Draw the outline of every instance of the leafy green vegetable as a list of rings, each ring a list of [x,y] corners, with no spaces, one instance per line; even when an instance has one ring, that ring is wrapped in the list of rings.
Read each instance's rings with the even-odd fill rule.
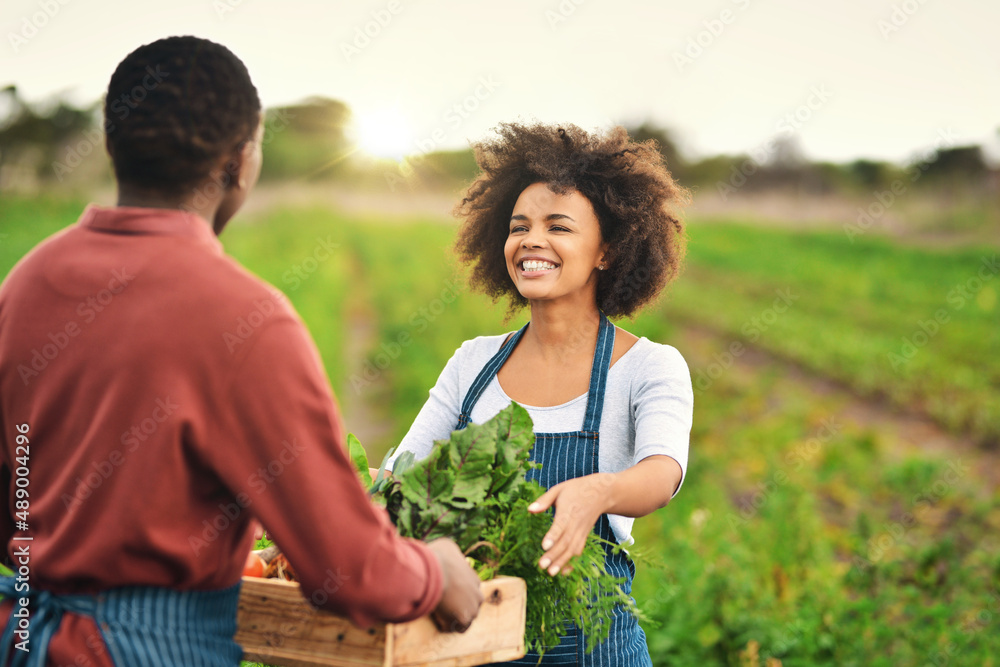
[[[372,481],[369,470],[366,452],[358,439],[352,432],[347,435],[347,442],[349,455],[357,470],[363,484],[369,489],[372,485]]]
[[[572,570],[553,577],[539,568],[538,562],[544,552],[540,545],[553,520],[553,512],[530,514],[526,508],[545,491],[535,482],[524,479],[528,470],[539,466],[528,459],[534,442],[532,421],[525,409],[514,402],[489,421],[454,432],[449,440],[438,441],[428,457],[416,462],[408,451],[397,458],[391,479],[381,468],[372,491],[383,496],[388,513],[403,535],[424,540],[449,537],[475,561],[475,568],[483,580],[499,575],[518,576],[527,582],[526,646],[531,650],[544,652],[545,647],[557,644],[568,622],[574,622],[588,637],[588,650],[608,637],[613,610],[620,604],[638,615],[634,601],[620,589],[624,579],[611,576],[604,568],[606,548],[619,549],[591,532],[582,555],[571,560]]]

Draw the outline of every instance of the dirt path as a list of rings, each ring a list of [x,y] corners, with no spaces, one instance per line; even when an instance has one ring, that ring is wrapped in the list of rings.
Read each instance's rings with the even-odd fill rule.
[[[988,451],[978,447],[972,438],[950,433],[922,414],[902,411],[882,400],[859,396],[844,384],[816,374],[758,348],[744,345],[746,351],[736,359],[729,371],[757,377],[764,371],[777,369],[785,379],[800,386],[807,395],[820,397],[836,407],[839,419],[849,424],[878,431],[894,443],[888,454],[902,456],[917,453],[940,459],[959,459],[970,466],[973,475],[988,493],[995,494],[1000,490],[1000,452]],[[682,323],[678,328],[675,346],[684,351],[693,374],[712,362],[712,355],[728,347],[734,341],[708,328]]]
[[[452,208],[460,198],[460,194],[434,191],[424,192],[379,190],[352,188],[336,183],[295,182],[275,184],[269,183],[259,185],[248,199],[241,215],[248,220],[258,219],[273,209],[283,207],[321,207],[363,217],[377,217],[382,221],[410,221],[416,218],[441,221],[448,224],[455,222],[451,215]]]
[[[380,460],[375,460],[372,453],[381,452],[381,446],[390,437],[393,426],[377,406],[376,394],[378,379],[371,381],[366,379],[366,364],[367,356],[378,333],[374,317],[359,308],[350,308],[344,357],[348,364],[347,381],[338,394],[346,430],[356,436],[368,452],[371,466],[378,467]]]

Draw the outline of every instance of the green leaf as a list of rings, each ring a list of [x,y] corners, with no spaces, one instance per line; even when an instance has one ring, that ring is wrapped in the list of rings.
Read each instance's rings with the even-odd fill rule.
[[[402,453],[395,461],[393,469],[393,475],[397,477],[402,475],[413,466],[416,461],[416,459],[413,453],[409,451]]]
[[[497,495],[510,490],[511,485],[523,477],[534,442],[533,426],[530,417],[525,409],[516,403],[512,403],[509,415],[499,414],[500,419],[497,423],[498,444],[490,494]]]
[[[473,508],[484,500],[491,486],[494,463],[497,447],[497,430],[491,426],[470,424],[466,429],[454,433],[448,447],[450,464],[455,473],[455,480],[449,504],[455,507],[466,508]]]
[[[398,477],[401,485],[400,490],[406,500],[422,509],[428,509],[440,505],[440,513],[444,512],[447,508],[442,501],[449,498],[454,484],[454,472],[448,469],[438,470],[437,461],[442,458],[441,450],[434,450],[429,457],[412,465],[406,472]]]
[[[347,437],[347,442],[349,455],[366,489],[370,489],[373,484],[369,468],[367,454],[364,448],[358,439],[353,433],[349,433]]]
[[[387,465],[392,455],[395,451],[397,447],[393,447],[390,451],[385,454],[379,468],[370,490],[372,495],[384,492],[389,485],[391,477],[387,472]],[[412,453],[410,453],[410,458],[412,461]]]

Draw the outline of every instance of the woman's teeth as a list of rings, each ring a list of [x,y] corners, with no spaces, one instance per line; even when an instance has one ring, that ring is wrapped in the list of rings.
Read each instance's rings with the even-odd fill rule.
[[[529,272],[554,269],[557,266],[547,261],[539,260],[525,260],[522,264],[524,270]]]

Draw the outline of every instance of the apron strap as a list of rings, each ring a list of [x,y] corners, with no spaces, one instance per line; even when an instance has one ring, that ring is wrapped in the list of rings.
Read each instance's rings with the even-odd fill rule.
[[[16,593],[14,577],[0,577],[0,595],[13,598],[14,606],[0,642],[0,664],[4,667],[44,667],[50,640],[58,628],[65,611],[92,617],[97,623],[106,647],[114,663],[120,665],[181,664],[202,667],[238,664],[243,651],[234,640],[240,583],[225,589],[202,591],[181,591],[158,587],[125,587],[110,589],[97,594],[60,595],[34,588],[28,592]],[[16,615],[25,608],[19,603],[23,596],[30,597],[30,653],[13,648],[19,619]]]
[[[599,431],[603,407],[607,376],[614,348],[615,328],[601,311],[598,339],[593,360],[588,393],[587,410],[582,431],[595,437]],[[506,341],[499,350],[481,370],[465,396],[461,407],[459,421],[456,430],[464,429],[471,420],[471,413],[483,392],[507,360],[529,325],[525,325]]]
[[[528,325],[526,324],[506,341],[499,350],[481,370],[466,395],[461,407],[460,416],[460,422],[457,429],[465,428],[471,418],[471,412],[483,392],[509,357],[521,338]]]
[[[47,591],[35,589],[20,592],[16,590],[16,579],[12,576],[2,576],[0,580],[0,595],[11,600],[13,604],[8,622],[0,640],[0,665],[29,665],[33,667],[44,667],[50,640],[60,624],[64,613],[68,611],[83,615],[94,616],[97,606],[96,599],[91,596],[78,595],[57,596]],[[25,652],[14,648],[14,641],[19,619],[24,618],[23,614],[30,608],[34,609],[30,617],[30,652]],[[21,606],[21,599],[29,598],[30,606]]]
[[[587,410],[583,428],[583,432],[594,437],[598,435],[603,409],[607,377],[614,349],[615,335],[615,328],[602,311],[600,317],[600,328],[591,371]]]

